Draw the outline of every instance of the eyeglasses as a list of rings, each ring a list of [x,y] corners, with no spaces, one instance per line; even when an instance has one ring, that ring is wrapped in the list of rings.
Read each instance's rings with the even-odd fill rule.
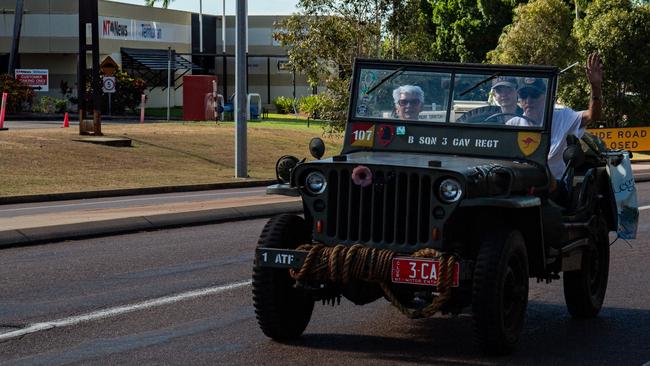
[[[542,94],[542,92],[532,89],[522,89],[524,90],[520,90],[518,94],[521,99],[533,98],[534,99],[539,98]]]
[[[400,106],[406,106],[407,104],[414,105],[418,105],[420,104],[420,100],[418,99],[402,99],[397,101]]]
[[[500,85],[493,88],[494,91],[499,94],[506,94],[514,92],[516,90],[513,88],[508,86],[504,86]]]

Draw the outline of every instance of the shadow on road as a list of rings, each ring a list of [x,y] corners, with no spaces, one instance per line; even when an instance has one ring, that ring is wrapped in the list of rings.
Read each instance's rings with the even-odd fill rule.
[[[496,358],[483,355],[474,341],[471,317],[439,318],[411,321],[411,328],[404,329],[404,333],[391,337],[345,334],[305,334],[299,341],[292,343],[293,346],[353,353],[365,353],[367,359],[412,363],[478,364],[489,365],[495,364],[528,365],[588,365],[609,364],[641,365],[650,360],[650,310],[615,308],[604,308],[598,318],[587,320],[573,320],[562,305],[530,302],[527,321],[519,348],[510,356]]]

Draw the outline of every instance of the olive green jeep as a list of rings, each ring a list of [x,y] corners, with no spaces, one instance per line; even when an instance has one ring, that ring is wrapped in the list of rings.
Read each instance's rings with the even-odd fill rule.
[[[310,149],[317,160],[304,162],[292,157],[282,157],[277,166],[279,184],[268,188],[268,192],[302,197],[304,216],[285,214],[270,219],[263,230],[256,250],[253,279],[253,299],[259,325],[266,336],[276,340],[289,340],[301,336],[310,321],[315,301],[338,302],[342,296],[359,306],[385,297],[408,317],[417,318],[436,314],[471,313],[478,342],[486,352],[500,354],[510,352],[518,342],[525,321],[530,277],[547,283],[562,278],[568,312],[575,318],[594,318],[601,309],[607,286],[609,263],[609,232],[617,229],[616,205],[606,165],[612,157],[598,150],[586,155],[576,139],[568,138],[561,179],[553,175],[547,164],[559,69],[543,66],[506,66],[369,60],[355,61],[344,147],[338,155],[323,160],[324,147],[320,139],[311,140]],[[522,85],[537,86],[541,108],[535,119],[518,107],[510,110],[494,94],[497,86],[511,86],[522,97]]]

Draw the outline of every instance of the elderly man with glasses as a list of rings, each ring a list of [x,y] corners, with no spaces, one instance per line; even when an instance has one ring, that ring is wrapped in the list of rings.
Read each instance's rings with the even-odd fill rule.
[[[417,120],[419,117],[419,113],[422,111],[424,103],[424,92],[419,86],[409,85],[404,85],[397,88],[393,91],[393,95],[397,117],[404,120]]]
[[[566,148],[566,136],[573,135],[580,138],[584,135],[585,129],[591,122],[600,119],[602,110],[602,87],[603,69],[598,53],[593,53],[588,56],[586,64],[586,75],[591,87],[591,96],[588,110],[577,112],[567,107],[554,109],[552,118],[551,141],[551,146],[548,157],[549,168],[554,176],[559,180],[565,168],[565,164],[562,158],[562,154]],[[525,117],[515,117],[507,121],[506,125],[517,126],[533,126],[541,124],[544,114],[546,89],[546,85],[543,80],[534,78],[524,78],[518,91],[519,102]]]

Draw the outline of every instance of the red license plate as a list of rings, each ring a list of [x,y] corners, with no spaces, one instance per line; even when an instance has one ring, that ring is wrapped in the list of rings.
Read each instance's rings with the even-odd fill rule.
[[[440,260],[428,258],[423,259],[403,258],[397,258],[392,259],[392,283],[406,283],[420,285],[425,285],[438,286],[440,275]],[[453,276],[453,287],[459,287],[459,280],[460,264],[456,262],[454,265]]]

